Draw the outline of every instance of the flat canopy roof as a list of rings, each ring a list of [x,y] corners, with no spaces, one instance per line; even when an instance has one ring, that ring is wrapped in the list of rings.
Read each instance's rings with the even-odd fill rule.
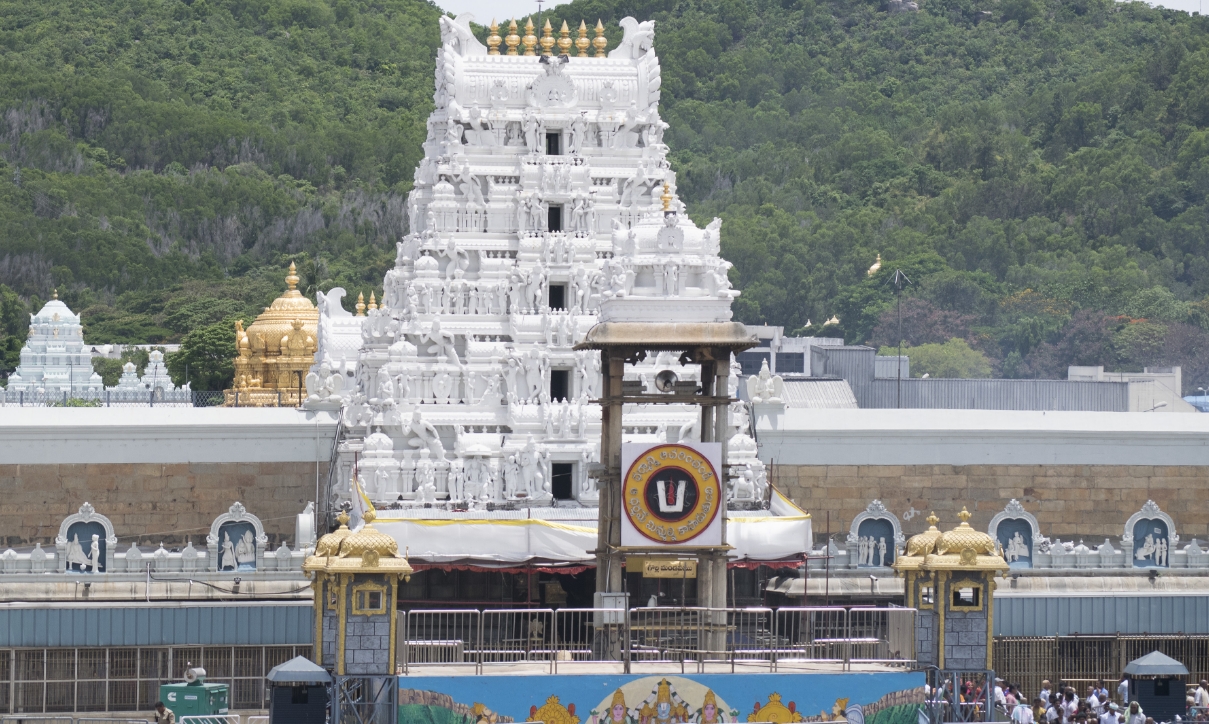
[[[594,325],[586,334],[583,341],[573,348],[577,350],[600,350],[619,347],[638,348],[648,350],[687,350],[707,347],[728,349],[733,353],[760,345],[756,335],[749,333],[744,324],[736,322],[704,323],[652,323],[630,322],[605,322]]]

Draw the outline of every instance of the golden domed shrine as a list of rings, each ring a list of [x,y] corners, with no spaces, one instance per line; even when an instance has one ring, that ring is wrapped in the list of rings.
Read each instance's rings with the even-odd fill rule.
[[[937,527],[938,520],[934,514],[928,518],[930,529],[907,540],[906,552],[898,557],[892,566],[905,578],[906,606],[919,610],[916,619],[916,655],[921,664],[965,671],[991,669],[994,578],[1009,567],[993,537],[969,526],[970,513],[963,507],[960,526],[942,533]]]
[[[314,660],[316,664],[336,671],[337,675],[390,675],[396,673],[395,646],[397,638],[397,593],[400,580],[409,580],[413,571],[405,556],[399,556],[397,541],[373,528],[376,513],[371,509],[364,514],[364,526],[355,532],[348,528],[349,515],[342,512],[338,518],[340,528],[321,537],[316,544],[315,553],[304,561],[303,570],[310,578],[313,590],[316,622]]]
[[[234,361],[234,379],[232,389],[225,391],[225,404],[229,406],[295,406],[302,403],[304,378],[314,362],[319,313],[315,305],[297,290],[298,278],[295,265],[291,263],[286,279],[287,291],[279,297],[245,330],[240,320],[235,321],[235,331],[237,355]]]

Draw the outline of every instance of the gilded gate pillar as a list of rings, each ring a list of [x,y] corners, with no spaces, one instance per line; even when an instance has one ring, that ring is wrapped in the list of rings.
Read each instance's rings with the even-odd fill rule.
[[[960,514],[961,525],[942,534],[935,525],[938,521],[934,514],[928,518],[931,528],[908,541],[906,554],[896,560],[894,567],[904,578],[907,605],[918,610],[916,621],[916,655],[920,663],[944,669],[974,671],[992,668],[993,609],[995,577],[1008,567],[997,542],[988,535],[968,526],[969,513],[964,508]]]
[[[315,553],[305,561],[303,569],[311,578],[314,591],[315,625],[314,661],[339,675],[393,675],[396,670],[395,656],[397,636],[397,593],[399,580],[409,580],[412,570],[405,556],[398,555],[396,540],[372,528],[375,515],[372,510],[365,512],[365,526],[355,533],[347,528],[348,514],[340,513],[338,530],[319,539]]]

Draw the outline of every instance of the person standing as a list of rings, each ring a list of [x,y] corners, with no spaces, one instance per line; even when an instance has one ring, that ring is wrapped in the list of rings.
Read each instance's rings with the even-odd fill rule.
[[[1125,724],[1146,724],[1148,718],[1145,715],[1137,701],[1133,701],[1129,705],[1125,719]]]
[[[1120,707],[1115,703],[1109,703],[1104,714],[1100,716],[1100,724],[1120,724],[1119,717],[1119,713]]]
[[[1209,681],[1202,679],[1198,687],[1195,691],[1193,698],[1193,706],[1201,711],[1197,713],[1204,714],[1209,708]]]
[[[1048,705],[1051,693],[1051,685],[1049,680],[1043,680],[1041,683],[1041,689],[1038,694],[1039,698]]]
[[[176,724],[176,719],[175,715],[171,710],[167,709],[162,701],[158,701],[155,705],[154,710],[154,720],[155,724]]]
[[[1088,708],[1093,715],[1098,718],[1103,712],[1101,702],[1096,693],[1096,686],[1089,686],[1087,692],[1087,698],[1086,700]]]
[[[1048,701],[1045,702],[1046,708],[1043,721],[1047,724],[1059,724],[1062,719],[1062,711],[1056,694],[1050,694]]]
[[[1011,717],[1013,724],[1035,724],[1035,722],[1032,708],[1022,703],[1013,708],[1011,712]]]
[[[1066,687],[1061,704],[1062,720],[1064,724],[1073,724],[1079,707],[1079,701],[1072,687]]]
[[[993,691],[994,705],[998,707],[1006,713],[1010,713],[1002,684],[1004,683],[1002,678],[995,678],[993,684]]]
[[[1129,680],[1127,675],[1122,675],[1119,683],[1117,689],[1118,694],[1121,698],[1123,706],[1128,706],[1130,702],[1129,693]]]

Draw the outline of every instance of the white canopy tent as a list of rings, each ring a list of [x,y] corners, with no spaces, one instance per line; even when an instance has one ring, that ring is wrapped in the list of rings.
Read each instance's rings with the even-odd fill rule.
[[[491,567],[522,564],[594,565],[597,542],[597,529],[594,521],[577,520],[573,522],[536,518],[508,519],[483,517],[483,513],[450,514],[441,518],[389,518],[390,511],[381,511],[375,528],[393,537],[413,561],[434,564],[458,563]],[[810,547],[812,539],[811,517],[805,514],[780,516],[752,514],[742,517],[729,517],[727,524],[727,543],[733,547],[729,557],[737,563],[781,562],[800,558]]]

